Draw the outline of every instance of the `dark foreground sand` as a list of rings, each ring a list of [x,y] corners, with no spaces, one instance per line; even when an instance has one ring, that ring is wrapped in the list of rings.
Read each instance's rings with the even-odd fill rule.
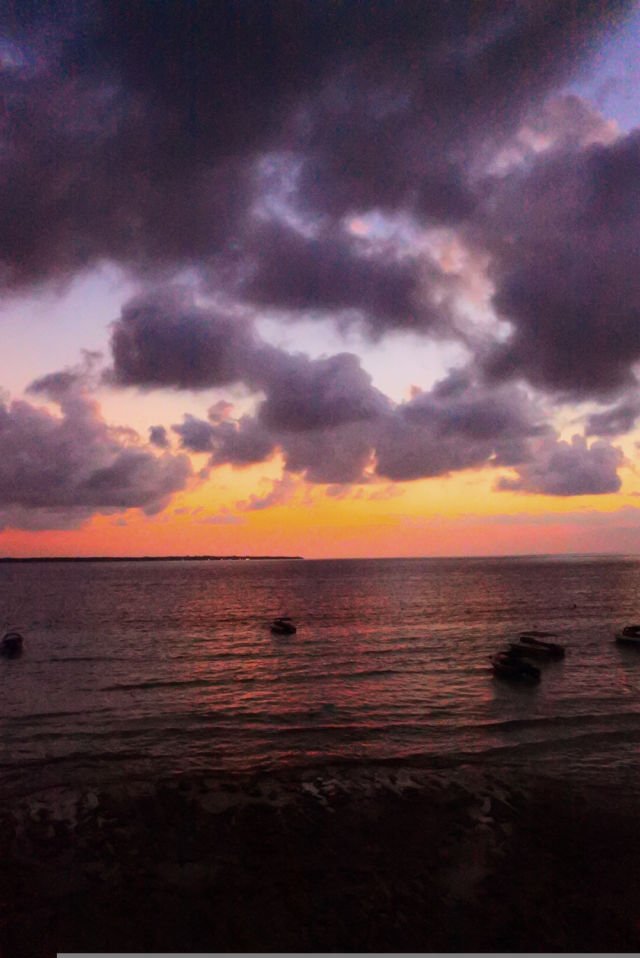
[[[330,951],[640,951],[640,827],[635,801],[622,802],[615,790],[473,768],[431,771],[403,766],[357,766],[262,777],[243,782],[194,777],[76,792],[59,790],[12,802],[0,811],[1,958],[42,958],[63,951],[139,952]]]

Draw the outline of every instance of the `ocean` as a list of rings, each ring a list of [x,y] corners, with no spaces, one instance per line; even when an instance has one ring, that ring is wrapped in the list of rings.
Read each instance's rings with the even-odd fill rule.
[[[0,564],[1,627],[21,630],[26,643],[19,659],[0,659],[1,700],[0,794],[22,794],[58,785],[114,782],[182,772],[245,773],[344,763],[408,760],[427,766],[468,762],[524,766],[605,778],[636,788],[640,753],[640,651],[615,645],[615,629],[640,619],[640,561],[634,558],[582,556],[456,559],[57,562]],[[488,658],[522,629],[554,630],[568,649],[565,660],[545,664],[537,686],[514,685],[493,677]],[[271,619],[289,614],[299,627],[296,636],[272,636]]]

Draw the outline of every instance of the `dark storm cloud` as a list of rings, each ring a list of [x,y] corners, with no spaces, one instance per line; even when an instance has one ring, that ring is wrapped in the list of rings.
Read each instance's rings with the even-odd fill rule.
[[[624,462],[623,451],[604,440],[595,441],[589,446],[583,437],[574,436],[571,443],[549,439],[542,443],[532,461],[517,467],[518,478],[501,477],[496,487],[501,490],[525,492],[556,496],[596,495],[618,492],[622,483],[616,471]]]
[[[260,364],[260,381],[265,397],[258,405],[255,415],[232,419],[226,407],[221,417],[218,404],[211,408],[209,421],[186,415],[182,423],[172,426],[186,451],[210,453],[210,465],[230,464],[241,467],[264,461],[279,450],[284,457],[286,470],[304,472],[308,480],[314,482],[351,482],[359,479],[370,458],[377,422],[391,407],[390,401],[372,385],[370,376],[361,368],[359,359],[351,353],[313,360],[298,354],[293,355],[272,348],[266,352],[269,361]]]
[[[320,361],[284,354],[280,357],[282,370],[290,364],[289,377],[274,378],[254,416],[221,419],[213,406],[209,421],[186,415],[182,423],[172,426],[187,451],[210,454],[210,465],[230,464],[239,467],[261,462],[280,452],[287,471],[302,475],[308,482],[339,485],[362,482],[375,475],[395,480],[409,480],[444,475],[453,471],[489,465],[515,465],[531,457],[530,441],[551,433],[541,422],[539,410],[518,387],[508,385],[492,389],[481,384],[468,372],[454,372],[427,393],[420,394],[410,402],[396,405],[377,391],[355,357],[346,353]]]
[[[210,453],[210,465],[230,464],[241,467],[265,461],[273,454],[276,444],[275,439],[252,417],[242,417],[238,420],[208,421],[186,414],[181,424],[172,425],[172,429],[180,438],[182,447],[190,452],[199,453]]]
[[[111,344],[114,366],[106,378],[116,385],[148,387],[170,387],[178,389],[199,389],[232,384],[247,375],[256,346],[247,323],[242,319],[196,305],[192,294],[185,289],[171,287],[144,294],[132,300],[123,307],[120,318],[113,324]]]
[[[303,475],[309,482],[337,484],[356,483],[371,473],[397,482],[432,477],[470,468],[517,466],[524,470],[518,480],[505,479],[500,488],[530,489],[551,494],[573,494],[556,490],[611,491],[619,461],[609,458],[602,462],[600,446],[571,448],[570,454],[562,455],[563,445],[555,447],[541,409],[517,384],[485,382],[473,365],[455,371],[409,402],[395,405],[375,387],[356,355],[345,353],[312,359],[302,354],[292,354],[261,341],[248,324],[236,325],[214,311],[194,306],[193,298],[183,291],[167,289],[124,308],[122,318],[114,326],[114,380],[121,383],[205,389],[235,381],[259,393],[255,414],[233,419],[231,405],[221,400],[213,406],[207,420],[189,415],[172,427],[185,451],[208,454],[210,467],[225,464],[242,467],[265,461],[279,451],[287,471]],[[622,405],[588,420],[589,433],[611,435],[633,422],[633,406]],[[557,452],[545,466],[530,465],[534,441],[547,436],[552,444],[543,448]],[[44,378],[41,383],[52,391],[65,387],[67,373]]]
[[[401,257],[389,247],[380,255],[372,255],[364,243],[340,229],[333,228],[310,237],[284,224],[272,221],[254,232],[249,245],[249,255],[253,268],[242,288],[243,295],[257,305],[299,312],[304,311],[343,314],[347,311],[357,311],[374,334],[389,328],[426,329],[443,324],[447,314],[424,294],[428,272],[434,286],[446,287],[447,279],[437,268],[415,258]]]
[[[443,380],[436,383],[432,391],[419,394],[403,407],[403,413],[408,422],[431,424],[440,438],[452,435],[466,436],[478,440],[505,440],[521,438],[525,435],[540,435],[546,427],[539,425],[533,426],[531,422],[532,405],[522,390],[511,387],[493,389],[475,381],[468,370],[454,370]]]
[[[47,280],[65,278],[109,258],[128,269],[150,272],[197,263],[224,244],[252,193],[247,158],[217,155],[211,164],[195,154],[193,143],[184,134],[185,117],[174,116],[156,95],[129,90],[117,64],[100,57],[96,46],[103,14],[89,3],[70,25],[63,13],[48,23],[24,32],[16,41],[33,65],[1,76],[3,99],[3,149],[0,160],[0,279],[5,286],[21,288]],[[82,47],[88,55],[83,63]]]
[[[452,223],[468,216],[477,203],[466,174],[480,144],[509,132],[530,103],[566,76],[589,47],[630,6],[622,0],[573,4],[543,0],[479,6],[474,2],[424,4],[422,0],[361,4],[312,0],[232,0],[224,3],[88,2],[9,5],[0,16],[11,54],[1,75],[4,100],[3,148],[0,154],[0,282],[15,288],[66,277],[108,259],[132,270],[158,273],[186,267],[212,269],[213,257],[247,232],[247,217],[256,197],[255,163],[269,151],[286,149],[297,155],[302,167],[298,205],[339,218],[350,209],[412,210],[429,221]]]
[[[186,414],[182,423],[172,426],[186,451],[209,454],[211,465],[231,464],[241,467],[266,460],[279,448],[284,454],[286,466],[293,471],[306,471],[311,481],[332,482],[356,481],[371,455],[371,441],[363,429],[390,408],[389,400],[372,385],[371,378],[362,368],[358,357],[348,353],[315,359],[281,350],[260,340],[247,325],[235,325],[218,313],[195,306],[192,298],[183,291],[169,289],[148,297],[141,297],[125,307],[113,330],[112,345],[114,366],[108,377],[115,384],[201,389],[237,382],[263,394],[255,415],[232,420],[227,404],[213,406],[208,421]]]
[[[241,468],[267,461],[278,451],[283,455],[286,471],[302,474],[307,481],[318,483],[350,483],[360,481],[370,461],[375,439],[375,429],[372,424],[348,423],[336,426],[308,426],[306,430],[269,429],[256,417],[244,416],[237,420],[229,419],[222,422],[209,422],[186,414],[182,423],[171,427],[180,438],[182,448],[192,453],[210,452],[210,466],[230,465]]]
[[[487,141],[497,142],[516,126],[522,113],[572,69],[598,31],[611,25],[625,6],[587,3],[578,8],[558,3],[523,3],[483,7],[467,3],[416,5],[417,20],[408,19],[402,4],[394,5],[406,20],[400,34],[380,37],[359,58],[354,57],[334,73],[302,114],[300,141],[304,160],[300,190],[309,204],[336,217],[349,210],[406,208],[433,223],[456,223],[468,216],[477,202],[467,174]]]
[[[259,405],[258,418],[268,429],[292,432],[300,432],[318,428],[330,428],[348,423],[363,422],[378,417],[388,405],[387,398],[372,385],[371,378],[362,368],[358,357],[349,353],[337,354],[327,358],[311,359],[303,355],[272,350],[273,360],[262,369],[262,387],[266,393],[266,399]]]
[[[308,482],[324,484],[335,484],[356,483],[362,481],[366,471],[372,464],[372,456],[377,434],[376,423],[364,424],[349,423],[339,426],[281,435],[280,440],[286,469],[292,472],[302,474]]]
[[[182,424],[176,424],[172,428],[180,438],[182,447],[193,453],[211,453],[214,447],[215,427],[210,423],[189,414],[185,414]]]
[[[186,456],[154,455],[144,446],[132,440],[131,429],[124,438],[119,430],[110,428],[101,417],[98,408],[83,393],[79,374],[61,373],[45,377],[33,384],[31,391],[50,399],[60,406],[60,415],[54,415],[45,408],[23,401],[0,405],[0,522],[17,523],[26,528],[73,527],[94,513],[139,508],[150,515],[164,508],[174,493],[185,486],[192,470]]]
[[[599,142],[584,149],[561,149],[540,157],[534,165],[511,173],[499,182],[487,200],[482,243],[488,243],[493,253],[493,275],[496,286],[494,301],[499,314],[511,323],[512,331],[506,342],[495,348],[486,365],[490,374],[497,378],[523,376],[537,386],[568,398],[607,398],[635,384],[632,366],[640,357],[640,271],[638,267],[638,236],[640,232],[640,132],[634,132],[608,145]]]
[[[372,384],[356,356],[345,352],[327,358],[311,359],[302,354],[292,354],[269,345],[258,337],[247,322],[196,306],[191,294],[182,289],[167,288],[138,298],[124,306],[120,319],[113,325],[112,340],[113,367],[107,374],[107,381],[120,385],[185,389],[206,389],[237,383],[265,392],[266,398],[259,407],[259,420],[268,428],[294,431],[369,419],[385,407],[387,400]],[[194,424],[182,427],[190,448],[194,449]]]
[[[420,394],[411,401],[396,408],[393,416],[386,419],[376,444],[377,473],[393,480],[408,480],[437,476],[460,470],[492,464],[515,464],[529,456],[527,441],[550,431],[541,421],[540,413],[519,388],[510,386],[492,389],[477,382],[468,371],[454,371],[429,392]]]
[[[216,440],[211,459],[212,465],[231,463],[235,465],[250,465],[267,460],[273,453],[276,443],[274,437],[250,416],[240,417],[238,422],[225,422],[212,426],[216,431]]]
[[[538,410],[512,380],[523,379],[558,398],[616,399],[634,380],[631,364],[640,359],[638,249],[640,133],[609,142],[613,130],[574,96],[545,102],[632,5],[624,0],[515,0],[510,4],[376,0],[366,5],[339,0],[234,0],[206,3],[53,0],[0,10],[9,50],[0,68],[3,102],[0,159],[0,286],[26,291],[46,281],[60,282],[98,264],[112,261],[146,282],[168,282],[183,269],[223,306],[201,307],[187,291],[165,287],[127,303],[112,329],[112,386],[198,390],[240,385],[257,395],[256,414],[234,419],[225,408],[204,420],[189,416],[173,428],[185,450],[207,454],[210,464],[250,465],[280,452],[287,470],[314,482],[353,483],[376,473],[393,480],[422,478],[485,465],[518,466],[514,488],[610,490],[618,464],[599,447],[544,445],[546,459],[532,459],[535,442],[547,434]],[[394,329],[457,337],[456,272],[426,249],[432,226],[489,266],[497,313],[511,325],[505,341],[482,349],[482,375],[473,372],[480,359],[407,403],[395,405],[375,388],[356,357],[346,353],[318,359],[287,353],[260,340],[247,317],[259,308],[290,318],[309,316],[359,323],[375,339]],[[60,404],[62,419],[30,406],[39,428],[84,433],[85,458],[66,437],[77,466],[76,509],[111,508],[109,498],[153,509],[164,498],[153,482],[178,485],[181,457],[157,456],[101,423],[98,413],[67,372],[46,377],[32,388]],[[631,415],[623,398],[613,410],[592,416],[587,429],[607,436]],[[168,436],[156,425],[149,440],[164,449]],[[403,223],[407,241],[387,237],[393,223]],[[414,235],[422,238],[421,250],[406,256]]]

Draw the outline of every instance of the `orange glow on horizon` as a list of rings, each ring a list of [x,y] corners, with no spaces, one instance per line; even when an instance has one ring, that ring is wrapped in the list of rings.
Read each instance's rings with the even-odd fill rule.
[[[393,486],[388,483],[362,486],[331,496],[326,487],[315,487],[293,480],[284,490],[282,502],[265,508],[250,508],[251,504],[268,496],[280,475],[280,463],[273,461],[266,476],[264,466],[241,471],[221,468],[213,479],[175,497],[164,513],[148,517],[134,510],[119,515],[97,516],[79,529],[42,531],[6,530],[0,534],[0,554],[6,556],[117,556],[209,554],[214,555],[299,555],[309,558],[537,554],[576,552],[640,552],[640,509],[633,494],[560,498],[492,491],[495,473],[487,470]]]

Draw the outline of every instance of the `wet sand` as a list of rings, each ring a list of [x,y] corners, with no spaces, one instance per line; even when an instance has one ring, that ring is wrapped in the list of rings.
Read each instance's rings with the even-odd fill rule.
[[[59,789],[5,803],[0,810],[0,958],[49,958],[58,952],[183,952],[588,951],[640,951],[640,830],[635,799],[614,788],[472,766],[435,770],[392,765],[340,767],[239,780],[192,776],[78,791]]]

